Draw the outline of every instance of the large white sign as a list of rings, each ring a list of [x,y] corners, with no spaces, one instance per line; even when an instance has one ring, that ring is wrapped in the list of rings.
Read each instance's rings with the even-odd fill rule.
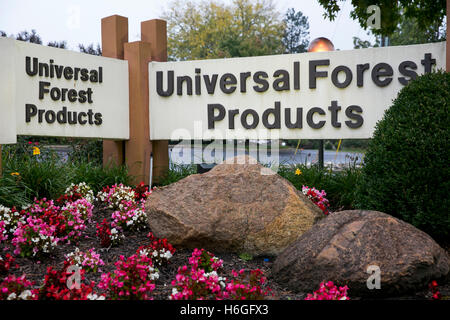
[[[1,87],[7,84],[15,84],[13,104],[16,116],[8,120],[11,124],[15,121],[18,135],[28,135],[93,138],[116,139],[129,139],[129,108],[128,63],[121,60],[95,56],[62,49],[55,48],[2,38],[0,42],[0,52],[13,44],[14,67],[14,77],[1,77]],[[9,103],[0,96],[2,106]]]
[[[14,68],[14,40],[6,39],[0,49],[0,144],[16,143],[16,125],[15,121],[16,117],[14,105],[15,91]]]
[[[154,140],[163,139],[270,139],[278,138],[291,139],[307,138],[311,139],[368,138],[372,136],[376,122],[382,119],[385,110],[390,106],[403,86],[419,75],[437,69],[445,69],[445,42],[429,44],[353,50],[239,58],[177,62],[153,62],[149,64],[149,78],[150,138]]]

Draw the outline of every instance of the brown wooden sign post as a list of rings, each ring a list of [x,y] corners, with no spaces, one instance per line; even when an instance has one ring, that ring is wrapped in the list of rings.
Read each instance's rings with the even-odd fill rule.
[[[165,20],[153,19],[141,23],[141,40],[150,43],[151,49],[151,60],[154,61],[163,62],[167,61],[167,25]],[[152,140],[153,158],[153,181],[158,182],[161,177],[168,171],[169,165],[168,144],[168,140]],[[148,82],[148,66],[147,64],[146,74],[146,78]],[[148,121],[149,117],[147,116],[146,120]],[[148,90],[147,92],[147,98],[148,96]]]
[[[115,15],[102,19],[102,37],[103,55],[105,56],[127,60],[129,65],[129,97],[130,119],[130,139],[124,142],[114,141],[103,141],[103,163],[105,167],[112,162],[119,164],[128,164],[129,172],[134,178],[134,184],[141,182],[148,183],[150,171],[150,156],[153,152],[153,175],[156,182],[164,175],[168,168],[169,164],[167,140],[155,141],[150,141],[149,132],[149,89],[148,62],[153,61],[167,61],[167,40],[166,21],[157,19],[141,22],[141,41],[128,42],[128,18]]]
[[[124,44],[128,42],[128,18],[116,15],[101,19],[102,50],[102,56],[119,59],[124,59]],[[103,165],[107,166],[111,164],[122,165],[124,162],[124,141],[119,141],[103,140]]]

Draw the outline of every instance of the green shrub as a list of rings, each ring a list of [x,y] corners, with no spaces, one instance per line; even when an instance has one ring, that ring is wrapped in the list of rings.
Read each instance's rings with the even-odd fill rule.
[[[56,153],[49,150],[44,146],[20,142],[19,144],[7,146],[3,152],[5,171],[10,173],[17,172],[20,176],[20,181],[26,192],[29,202],[33,201],[35,197],[40,199],[43,198],[52,199],[56,198],[64,192],[68,182],[72,180],[72,173],[62,161]],[[38,148],[39,154],[33,154],[34,148]]]
[[[358,185],[358,208],[383,211],[400,218],[427,232],[436,238],[442,239],[449,236],[450,232],[449,201],[449,167],[450,133],[449,128],[450,120],[448,103],[450,98],[450,74],[440,71],[421,76],[402,89],[391,107],[386,111],[382,120],[377,123],[373,138],[370,142],[365,157],[365,165],[363,169],[361,181]]]
[[[85,182],[91,187],[95,194],[99,191],[104,187],[109,186],[116,184],[122,183],[125,185],[130,185],[132,178],[128,172],[128,168],[124,165],[121,166],[111,165],[104,167],[91,162],[85,161],[81,161],[79,162],[75,162],[72,166],[73,176],[70,182],[76,183]]]
[[[102,152],[103,148],[102,140],[94,139],[77,139],[71,138],[70,145],[72,149],[68,156],[70,161],[75,162],[86,162],[93,163],[99,167],[102,166],[102,162],[103,156]]]
[[[325,190],[327,199],[329,200],[331,211],[337,211],[351,209],[355,209],[355,190],[358,180],[361,175],[361,169],[358,168],[353,164],[340,170],[334,170],[331,168],[321,168],[317,165],[309,167],[303,164],[292,166],[280,166],[278,174],[292,183],[297,189],[301,191],[303,185],[315,188],[319,190]],[[301,172],[300,176],[295,174],[297,167]]]

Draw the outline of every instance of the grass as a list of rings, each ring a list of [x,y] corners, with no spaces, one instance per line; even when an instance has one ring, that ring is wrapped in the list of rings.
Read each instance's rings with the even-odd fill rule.
[[[125,185],[130,185],[133,177],[128,174],[128,169],[125,165],[119,166],[111,165],[104,167],[86,161],[84,162],[79,162],[72,165],[70,170],[73,172],[72,182],[77,183],[84,182],[88,184],[95,193],[103,189],[103,187],[121,183]]]
[[[298,190],[301,190],[303,185],[315,188],[319,190],[324,190],[327,194],[326,198],[329,200],[331,211],[337,211],[351,209],[355,209],[355,194],[356,186],[361,176],[361,170],[354,165],[338,170],[322,168],[316,165],[309,167],[303,164],[296,165],[282,165],[279,169],[278,174],[290,181]],[[295,174],[297,169],[301,171],[300,175]]]
[[[34,201],[35,198],[56,199],[63,194],[68,186],[72,183],[86,182],[92,189],[96,193],[106,186],[121,183],[130,185],[132,178],[129,174],[126,166],[117,166],[111,165],[105,168],[91,161],[66,161],[60,158],[58,154],[49,149],[44,146],[39,146],[40,153],[33,155],[33,151],[34,145],[19,144],[3,148],[3,157],[4,167],[3,174],[0,178],[0,204],[6,206],[11,207],[15,206],[19,208]]]
[[[0,204],[10,208],[15,206],[19,208],[28,204],[33,190],[29,188],[21,181],[20,177],[14,176],[6,173],[1,177],[0,175]]]
[[[184,165],[176,164],[172,163],[167,173],[154,185],[159,186],[165,186],[178,181],[192,174],[196,174],[197,172],[197,165],[193,164],[188,165]]]

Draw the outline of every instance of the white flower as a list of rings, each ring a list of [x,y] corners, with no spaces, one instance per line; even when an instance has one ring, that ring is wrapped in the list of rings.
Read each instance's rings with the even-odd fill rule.
[[[105,296],[101,295],[99,296],[96,294],[89,294],[87,297],[87,299],[92,300],[105,300]]]
[[[7,298],[7,300],[14,300],[18,297],[17,296],[14,292],[10,294]]]
[[[166,251],[163,255],[162,257],[166,258],[168,260],[173,256],[170,251]]]
[[[23,300],[27,300],[32,294],[30,290],[26,290],[22,292],[19,296],[19,298]]]

